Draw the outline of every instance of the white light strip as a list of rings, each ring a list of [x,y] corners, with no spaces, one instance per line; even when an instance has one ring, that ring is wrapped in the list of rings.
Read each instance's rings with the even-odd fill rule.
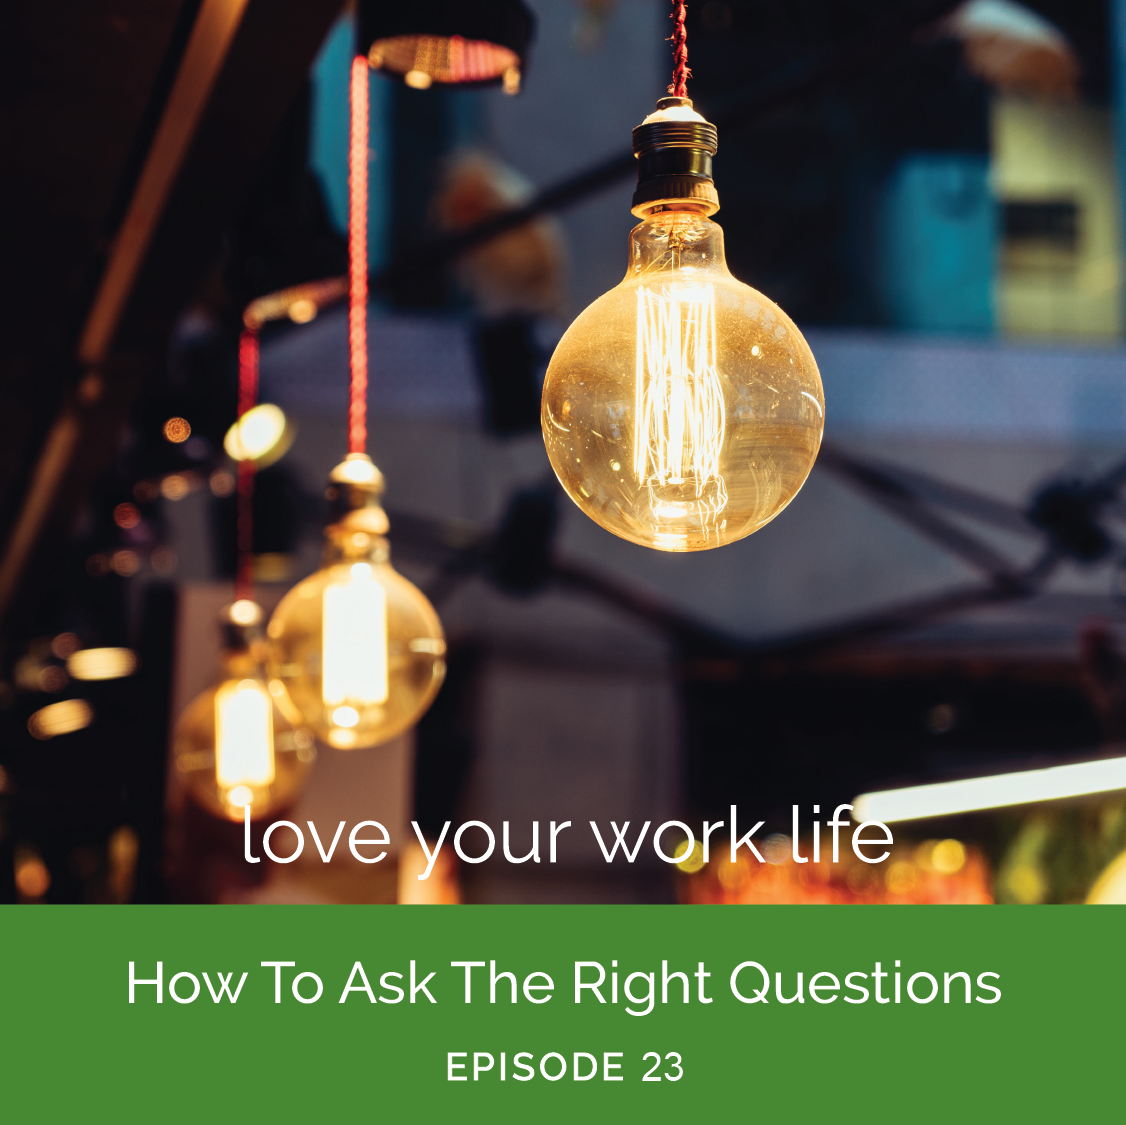
[[[854,818],[859,821],[879,821],[885,823],[953,815],[962,813],[1073,797],[1102,792],[1126,789],[1126,756],[1013,773],[862,794],[854,800]]]

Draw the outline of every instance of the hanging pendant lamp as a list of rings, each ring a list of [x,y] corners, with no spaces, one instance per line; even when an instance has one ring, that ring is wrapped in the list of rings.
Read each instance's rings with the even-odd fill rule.
[[[418,5],[389,4],[384,0],[360,0],[358,51],[367,57],[371,66],[399,79],[414,89],[427,89],[434,83],[478,86],[500,83],[508,94],[518,93],[534,28],[534,16],[520,0],[434,0]]]
[[[381,505],[383,475],[367,456],[367,171],[369,68],[362,56],[355,57],[352,68],[349,176],[350,218],[350,295],[349,340],[351,374],[347,456],[331,473],[325,495],[331,505],[322,567],[287,593],[268,623],[272,672],[282,691],[278,702],[294,722],[304,723],[327,744],[343,751],[384,744],[415,724],[433,700],[445,674],[445,642],[439,617],[422,592],[391,567],[387,517]]]
[[[720,209],[711,164],[718,147],[717,128],[697,112],[687,94],[686,0],[673,0],[674,71],[668,94],[632,133],[639,177],[631,211],[640,221],[630,234],[626,275],[619,285],[590,304],[564,333],[549,363],[542,391],[541,420],[547,454],[559,481],[580,510],[605,529],[633,543],[667,552],[696,552],[735,542],[763,527],[789,504],[808,477],[820,447],[824,424],[824,395],[817,364],[803,335],[779,306],[732,276],[725,262],[723,231],[710,217]]]
[[[189,795],[200,807],[220,818],[237,821],[247,817],[258,820],[291,804],[302,787],[316,754],[312,734],[298,721],[290,721],[280,708],[281,682],[269,678],[265,669],[267,646],[263,632],[264,612],[254,600],[253,500],[256,460],[248,451],[239,448],[235,600],[220,613],[223,674],[221,680],[195,698],[184,711],[174,731],[173,745],[177,771]],[[238,427],[252,418],[257,407],[259,372],[259,341],[256,333],[247,329],[239,340]]]

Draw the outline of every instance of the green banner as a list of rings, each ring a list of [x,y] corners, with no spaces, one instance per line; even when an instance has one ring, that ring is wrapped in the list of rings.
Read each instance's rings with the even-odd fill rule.
[[[1126,977],[1122,954],[1123,908],[829,907],[90,907],[3,908],[0,1042],[7,1121],[276,1121],[374,1120],[389,1114],[415,1121],[692,1121],[720,1112],[793,1121],[1088,1120],[1091,1114],[1122,1115],[1121,1063]]]

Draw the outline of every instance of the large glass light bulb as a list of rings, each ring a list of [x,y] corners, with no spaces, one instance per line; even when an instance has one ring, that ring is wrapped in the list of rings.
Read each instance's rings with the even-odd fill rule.
[[[710,152],[714,152],[714,128],[692,110],[687,99],[671,98],[634,133],[640,157],[654,160],[659,173],[649,177],[648,197],[633,207],[644,220],[630,233],[628,270],[623,281],[580,314],[561,339],[550,362],[543,389],[541,419],[548,456],[560,482],[579,508],[604,528],[632,542],[666,551],[698,551],[743,539],[775,517],[796,495],[814,463],[823,432],[824,400],[817,364],[800,331],[775,303],[731,275],[725,262],[722,229],[708,217],[719,205],[710,180]],[[668,153],[694,161],[698,172],[706,157],[708,175],[670,175],[666,173]]]
[[[270,621],[271,670],[285,689],[284,706],[328,744],[340,749],[366,748],[392,739],[414,724],[426,710],[443,680],[445,643],[440,621],[423,593],[390,566],[386,516],[379,504],[383,476],[364,454],[353,454],[332,472],[328,493],[335,512],[326,532],[324,566],[285,595]]]
[[[250,600],[239,600],[224,610],[220,620],[224,633],[224,679],[195,698],[184,711],[174,731],[173,748],[176,767],[191,797],[208,812],[225,819],[242,820],[249,804],[253,820],[261,818],[289,805],[298,793],[316,753],[312,733],[291,723],[278,708],[278,699],[285,694],[280,684],[267,678],[263,665],[266,650],[261,636],[262,610]]]

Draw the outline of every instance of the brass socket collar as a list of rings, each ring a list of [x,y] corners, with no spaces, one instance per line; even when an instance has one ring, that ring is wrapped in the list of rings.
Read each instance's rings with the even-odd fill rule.
[[[390,524],[380,501],[385,488],[383,475],[366,454],[351,454],[331,471],[325,494],[330,506],[328,528],[345,532],[359,532],[374,536],[385,536]]]
[[[224,651],[230,653],[249,649],[264,638],[265,613],[257,603],[248,599],[240,599],[223,607],[218,617],[218,624],[221,636],[221,646]]]

